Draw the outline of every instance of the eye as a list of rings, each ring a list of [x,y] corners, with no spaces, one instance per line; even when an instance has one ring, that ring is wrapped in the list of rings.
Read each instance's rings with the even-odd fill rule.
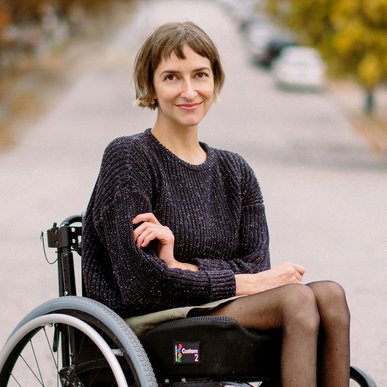
[[[209,74],[206,72],[198,72],[196,75],[196,77],[200,79],[204,78],[209,77]]]
[[[168,74],[166,74],[163,79],[165,81],[175,81],[173,80],[177,79],[176,74],[172,73]]]

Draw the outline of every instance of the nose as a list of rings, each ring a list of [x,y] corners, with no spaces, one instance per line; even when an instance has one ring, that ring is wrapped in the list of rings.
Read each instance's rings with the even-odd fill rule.
[[[197,96],[197,92],[192,81],[189,78],[188,80],[184,80],[182,87],[181,96],[187,99],[192,99]]]

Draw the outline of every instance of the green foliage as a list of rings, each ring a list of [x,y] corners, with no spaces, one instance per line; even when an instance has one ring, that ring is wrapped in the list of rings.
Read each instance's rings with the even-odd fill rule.
[[[281,21],[297,33],[302,43],[311,45],[319,49],[331,72],[340,75],[351,75],[358,81],[361,86],[368,90],[372,90],[387,80],[387,0],[267,0],[268,10]]]

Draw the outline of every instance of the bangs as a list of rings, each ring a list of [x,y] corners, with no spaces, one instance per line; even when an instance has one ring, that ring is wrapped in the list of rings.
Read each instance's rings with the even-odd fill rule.
[[[162,59],[167,60],[173,52],[178,59],[186,59],[184,52],[184,46],[186,45],[190,47],[195,53],[201,56],[209,59],[212,57],[210,48],[207,43],[198,35],[191,32],[193,31],[187,31],[183,34],[180,34],[177,30],[176,33],[172,36],[160,46],[161,52],[160,50],[157,60],[157,64]]]

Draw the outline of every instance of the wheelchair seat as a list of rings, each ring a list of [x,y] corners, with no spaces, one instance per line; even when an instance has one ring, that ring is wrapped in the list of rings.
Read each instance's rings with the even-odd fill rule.
[[[187,380],[224,380],[237,378],[241,381],[247,381],[273,379],[274,375],[279,375],[280,363],[281,336],[279,332],[252,332],[242,327],[232,319],[227,317],[199,316],[165,322],[145,333],[139,338],[153,366],[157,380],[165,380],[174,381],[183,379]]]

